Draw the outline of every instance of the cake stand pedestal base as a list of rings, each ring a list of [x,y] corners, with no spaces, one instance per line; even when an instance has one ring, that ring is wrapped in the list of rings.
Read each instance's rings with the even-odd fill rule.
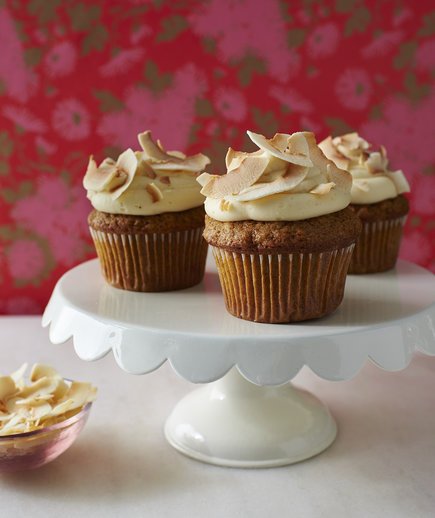
[[[165,435],[169,443],[180,452],[197,460],[217,465],[233,467],[254,468],[281,466],[298,462],[318,454],[324,450],[334,441],[337,431],[336,424],[325,405],[312,395],[289,384],[276,387],[254,385],[243,378],[235,367],[227,375],[217,381],[195,390],[183,398],[175,407],[165,424]]]

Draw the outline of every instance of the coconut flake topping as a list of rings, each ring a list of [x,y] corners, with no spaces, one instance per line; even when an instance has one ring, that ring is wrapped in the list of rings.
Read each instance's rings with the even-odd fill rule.
[[[402,171],[401,170],[391,171],[388,168],[388,160],[386,151],[384,147],[380,146],[379,150],[373,150],[371,144],[354,132],[332,138],[330,136],[320,143],[319,146],[327,157],[331,159],[337,166],[347,170],[354,175],[354,186],[360,190],[366,192],[370,191],[368,182],[371,177],[381,176],[385,176],[392,181],[398,194],[411,191],[409,185]]]
[[[268,139],[261,135],[248,131],[248,135],[253,142],[259,146],[261,150],[251,153],[239,152],[229,148],[226,158],[227,175],[211,175],[205,172],[196,179],[202,186],[201,193],[209,198],[220,199],[230,196],[232,201],[245,202],[256,200],[276,194],[300,190],[305,191],[301,186],[305,180],[311,187],[306,191],[313,194],[320,195],[327,194],[338,183],[350,189],[351,180],[350,175],[336,166],[331,160],[327,159],[317,145],[313,134],[309,132],[299,132],[292,134],[277,133],[273,138]]]
[[[121,154],[116,162],[112,158],[107,158],[98,166],[91,156],[83,183],[87,191],[87,195],[95,209],[103,212],[116,214],[153,215],[168,212],[184,211],[202,205],[204,198],[200,193],[200,189],[196,181],[197,177],[210,162],[209,158],[202,154],[187,156],[179,151],[166,151],[159,140],[154,141],[150,131],[146,131],[137,135],[141,147],[140,151],[127,150]]]

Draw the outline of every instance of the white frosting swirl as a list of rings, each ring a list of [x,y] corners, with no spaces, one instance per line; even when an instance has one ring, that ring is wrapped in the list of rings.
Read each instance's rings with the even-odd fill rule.
[[[404,192],[409,192],[410,188],[402,170],[392,171],[388,170],[388,161],[385,149],[382,145],[378,151],[371,151],[371,145],[356,133],[350,133],[334,138],[329,137],[323,141],[319,145],[327,157],[334,161],[337,166],[347,170],[351,173],[353,180],[351,195],[351,204],[371,204],[395,197]]]
[[[265,139],[263,136],[248,132],[251,139],[260,147],[260,151],[253,153],[234,152],[230,147],[226,158],[228,173],[222,176],[203,174],[197,179],[203,186],[202,193],[206,195],[205,209],[207,214],[214,219],[221,221],[239,221],[244,220],[267,221],[297,221],[332,213],[344,209],[350,201],[351,178],[348,173],[337,168],[334,163],[327,159],[317,145],[313,133],[301,132],[290,135],[277,133],[272,139]]]
[[[223,209],[224,205],[218,200],[210,198],[206,198],[205,205],[206,213],[211,217],[219,221],[240,221],[244,220],[265,221],[297,221],[335,212],[343,209],[349,204],[350,196],[343,203],[343,193],[332,190],[327,194],[320,196],[308,193],[300,193],[296,194],[286,193],[282,193],[269,196],[248,202],[231,202],[230,197],[225,200],[230,202],[228,206]]]
[[[160,143],[155,144],[152,140],[150,132],[146,132],[139,135],[139,139],[143,152],[134,152],[130,149],[121,154],[116,163],[111,159],[105,159],[98,167],[91,156],[83,183],[87,191],[87,195],[95,209],[103,212],[115,214],[142,215],[146,216],[160,214],[167,212],[178,212],[201,206],[204,201],[204,197],[200,192],[200,188],[196,180],[197,176],[210,161],[205,155],[199,154],[191,157],[187,157],[178,151],[164,151]]]

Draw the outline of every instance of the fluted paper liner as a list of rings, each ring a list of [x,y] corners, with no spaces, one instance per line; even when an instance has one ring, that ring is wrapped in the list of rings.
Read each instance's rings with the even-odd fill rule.
[[[394,267],[396,263],[399,251],[403,227],[406,220],[406,216],[388,220],[373,222],[367,222],[361,221],[363,225],[361,233],[357,240],[350,264],[348,273],[352,274],[365,273],[372,273],[385,271]]]
[[[337,250],[315,253],[271,254],[246,254],[227,251],[216,247],[212,248],[216,263],[227,309],[232,315],[247,320],[266,323],[282,323],[299,321],[322,317],[335,310],[342,301],[347,271],[354,245]]]
[[[115,287],[127,290],[146,292],[168,291],[186,288],[199,283],[203,279],[207,249],[207,244],[202,236],[203,227],[193,229],[168,233],[138,234],[118,234],[102,232],[90,228],[100,262],[103,274],[108,283]]]

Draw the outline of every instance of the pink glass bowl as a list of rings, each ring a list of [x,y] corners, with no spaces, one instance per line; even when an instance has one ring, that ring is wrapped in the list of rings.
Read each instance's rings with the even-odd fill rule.
[[[55,459],[70,447],[80,433],[87,421],[92,403],[88,403],[80,412],[63,421],[47,427],[30,432],[16,434],[0,437],[0,473],[33,469],[44,465]]]

